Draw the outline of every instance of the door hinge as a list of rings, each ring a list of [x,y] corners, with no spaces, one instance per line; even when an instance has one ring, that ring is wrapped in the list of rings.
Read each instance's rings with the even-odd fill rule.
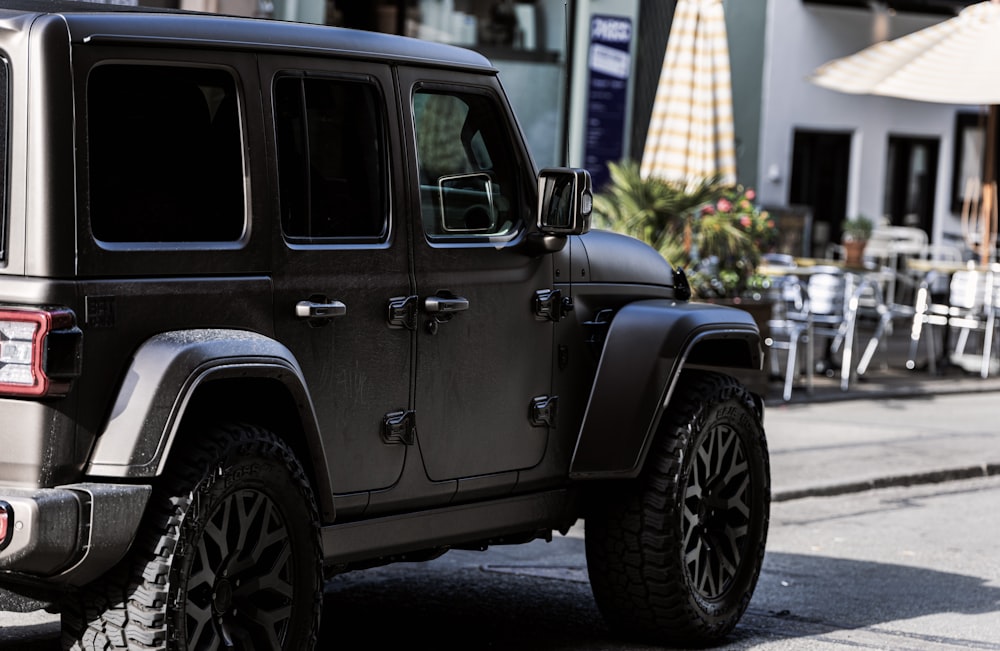
[[[536,320],[558,322],[574,309],[572,297],[566,296],[562,296],[561,290],[544,289],[535,291],[533,306]]]
[[[537,427],[546,427],[555,428],[557,420],[558,412],[557,408],[558,402],[558,396],[537,396],[531,400],[530,414],[530,418],[532,426]]]
[[[397,444],[414,445],[416,428],[415,423],[415,412],[410,410],[404,410],[389,413],[384,416],[382,427],[382,438],[384,443],[389,444]]]
[[[396,297],[389,299],[387,321],[389,328],[394,329],[401,329],[416,330],[418,317],[419,296],[407,296],[405,297]]]

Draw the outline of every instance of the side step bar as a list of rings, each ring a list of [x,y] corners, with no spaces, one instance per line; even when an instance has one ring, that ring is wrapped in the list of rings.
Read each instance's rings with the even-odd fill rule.
[[[564,489],[480,503],[459,505],[419,512],[326,526],[321,532],[325,561],[336,564],[369,561],[420,550],[454,546],[481,541],[502,542],[503,536],[535,531],[569,528],[575,522],[577,515],[575,493]]]

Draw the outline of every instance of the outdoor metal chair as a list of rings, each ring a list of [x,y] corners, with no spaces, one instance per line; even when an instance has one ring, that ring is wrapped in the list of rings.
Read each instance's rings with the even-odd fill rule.
[[[809,310],[814,338],[818,340],[825,338],[828,342],[824,357],[828,370],[833,368],[833,356],[840,352],[840,360],[841,389],[846,391],[856,370],[853,366],[854,346],[857,330],[857,317],[860,297],[852,275],[835,266],[815,268],[808,281]]]
[[[853,322],[853,332],[857,333],[857,321],[872,318],[875,322],[874,332],[868,340],[860,356],[854,373],[859,376],[864,376],[884,339],[892,333],[894,320],[901,317],[912,318],[913,306],[902,306],[886,298],[892,295],[898,275],[896,271],[885,266],[881,270],[861,275],[853,275],[853,285],[849,291],[848,311]]]
[[[787,351],[783,373],[783,389],[782,396],[785,401],[790,400],[795,381],[801,371],[800,351],[805,350],[805,368],[807,392],[811,394],[813,387],[814,359],[812,344],[812,321],[810,317],[807,292],[801,280],[796,275],[787,275],[773,279],[772,294],[774,301],[772,317],[768,323],[768,337],[765,342],[769,348],[770,363],[772,372],[780,369],[779,350]]]
[[[950,358],[962,359],[971,333],[979,333],[983,343],[978,358],[978,368],[981,378],[987,378],[993,369],[993,341],[996,334],[997,314],[1000,309],[1000,287],[997,283],[998,275],[995,269],[984,270],[970,269],[955,271],[951,276],[947,303],[935,303],[932,299],[929,281],[924,281],[918,290],[909,347],[907,368],[915,368],[919,342],[922,337],[926,341],[929,371],[935,374],[937,370],[937,358],[935,338],[932,327],[945,327],[944,345],[947,349],[947,336],[951,328],[958,329],[958,336]],[[928,332],[926,337],[922,336],[925,328]]]

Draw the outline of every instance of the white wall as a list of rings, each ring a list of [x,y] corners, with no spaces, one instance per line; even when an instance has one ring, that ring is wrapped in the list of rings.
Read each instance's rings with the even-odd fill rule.
[[[818,87],[808,81],[808,76],[823,63],[856,52],[871,44],[876,15],[872,10],[838,8],[803,4],[801,0],[770,0],[767,22],[758,191],[762,204],[787,204],[794,129],[845,131],[853,133],[847,209],[848,215],[860,213],[876,216],[883,213],[888,135],[936,138],[940,142],[935,200],[935,225],[931,240],[939,242],[942,231],[958,234],[960,230],[958,219],[950,212],[954,121],[958,107],[865,95],[851,95]],[[913,14],[890,16],[888,38],[895,38],[940,21],[944,17]]]

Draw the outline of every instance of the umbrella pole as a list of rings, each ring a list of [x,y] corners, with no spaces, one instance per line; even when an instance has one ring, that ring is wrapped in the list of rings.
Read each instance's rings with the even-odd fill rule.
[[[988,114],[985,138],[985,159],[984,184],[980,218],[981,218],[980,262],[984,266],[989,264],[993,257],[993,252],[997,230],[997,214],[996,195],[997,187],[995,169],[995,147],[996,139],[997,105],[990,105]]]

